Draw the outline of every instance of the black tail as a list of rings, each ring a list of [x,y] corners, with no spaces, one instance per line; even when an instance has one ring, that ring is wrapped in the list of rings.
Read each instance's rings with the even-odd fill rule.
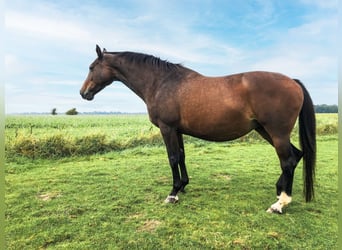
[[[312,100],[308,92],[302,83],[298,80],[294,79],[301,87],[303,91],[304,96],[304,100],[302,108],[299,115],[299,132],[300,142],[303,153],[304,168],[303,169],[304,188],[303,190],[305,197],[306,203],[312,200],[314,196],[314,180],[315,174],[316,152],[316,122],[314,109]]]

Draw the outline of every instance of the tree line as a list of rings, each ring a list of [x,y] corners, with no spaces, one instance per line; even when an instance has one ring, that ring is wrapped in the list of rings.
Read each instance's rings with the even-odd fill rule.
[[[76,108],[73,108],[69,110],[64,114],[69,115],[76,115],[78,114],[78,110],[77,112]],[[55,115],[59,114],[57,112],[57,108],[53,108],[51,111],[51,115]]]
[[[323,104],[319,105],[314,105],[315,114],[316,113],[338,113],[338,106],[336,105],[332,105]]]
[[[336,105],[332,105],[323,104],[319,105],[314,105],[315,114],[316,113],[338,113],[338,106]],[[69,110],[64,114],[69,115],[77,115],[78,113],[79,112],[75,109],[77,108],[73,108]],[[58,109],[54,108],[51,110],[51,114],[53,115],[57,115],[57,110]],[[92,112],[95,114],[98,112]],[[101,113],[100,111],[99,113]]]

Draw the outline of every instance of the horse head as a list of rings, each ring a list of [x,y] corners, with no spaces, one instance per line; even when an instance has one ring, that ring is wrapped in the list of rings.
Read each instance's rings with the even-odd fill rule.
[[[115,80],[115,76],[111,67],[110,67],[108,58],[106,58],[105,54],[106,50],[101,51],[100,46],[96,45],[97,58],[94,61],[89,67],[89,72],[87,77],[80,91],[80,95],[87,100],[93,100],[95,95]]]

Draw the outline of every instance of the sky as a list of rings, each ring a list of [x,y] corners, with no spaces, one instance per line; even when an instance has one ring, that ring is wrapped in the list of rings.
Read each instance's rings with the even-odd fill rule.
[[[146,107],[142,100],[120,82],[114,82],[95,96],[94,100],[90,102],[82,99],[79,91],[88,73],[89,66],[96,57],[95,46],[105,47],[109,51],[132,51],[150,54],[175,63],[180,63],[204,75],[217,76],[256,70],[262,70],[279,72],[301,80],[309,91],[315,104],[337,104],[338,61],[337,56],[338,0],[246,0],[242,1],[230,0],[124,0],[72,0],[12,0],[5,3],[5,110],[6,114],[29,112],[50,112],[55,107],[58,113],[63,113],[74,107],[80,112],[104,111],[109,112],[146,112]]]

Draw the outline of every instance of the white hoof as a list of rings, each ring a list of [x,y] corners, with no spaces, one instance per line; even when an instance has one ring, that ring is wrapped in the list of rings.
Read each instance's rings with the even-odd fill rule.
[[[274,204],[269,208],[268,208],[267,212],[270,213],[275,213],[282,214],[282,208],[281,206],[278,202]]]
[[[165,201],[163,202],[168,203],[177,203],[179,199],[177,195],[176,196],[170,195],[165,199]]]
[[[278,201],[272,205],[271,206],[267,211],[269,213],[275,213],[282,214],[282,208],[288,205],[292,200],[293,199],[284,192],[282,192],[278,197]]]

